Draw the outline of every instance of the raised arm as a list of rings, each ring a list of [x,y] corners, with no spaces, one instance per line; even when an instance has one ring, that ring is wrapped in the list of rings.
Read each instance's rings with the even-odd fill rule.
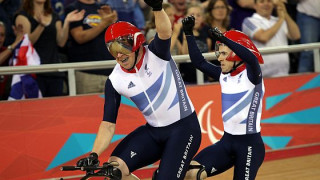
[[[85,11],[83,10],[79,12],[78,10],[71,11],[73,12],[68,13],[63,24],[63,26],[61,21],[57,21],[56,23],[57,35],[57,42],[58,46],[63,47],[66,43],[68,38],[69,30],[69,23],[71,22],[78,21],[82,19],[83,19]]]
[[[21,41],[23,38],[23,32],[22,27],[23,29],[22,25],[21,25],[17,27],[13,26],[16,37],[15,41],[10,45],[8,47],[10,46],[11,47],[6,49],[0,53],[0,66],[3,63],[11,56],[13,52],[12,52]]]
[[[294,20],[292,19],[288,13],[284,4],[282,1],[278,1],[277,6],[277,10],[278,14],[283,14],[280,16],[283,16],[285,21],[286,21],[288,32],[288,34],[287,35],[290,40],[297,40],[299,39],[301,35],[300,36],[300,31],[298,26]]]
[[[71,27],[70,29],[70,33],[71,35],[75,40],[78,44],[83,44],[88,42],[95,38],[101,33],[105,31],[106,27],[107,27],[111,24],[117,21],[118,18],[117,15],[116,11],[112,10],[111,9],[109,6],[104,5],[98,11],[100,18],[101,16],[101,21],[98,25],[88,29],[83,29],[83,28],[80,24],[82,23],[79,23],[79,26]],[[68,12],[71,10],[67,11]]]
[[[21,26],[23,27],[23,34],[25,34],[27,33],[32,44],[35,44],[41,35],[45,28],[45,27],[49,25],[49,22],[45,22],[44,18],[40,15],[36,16],[36,18],[39,23],[36,28],[32,31],[31,30],[31,24],[27,17],[25,15],[21,15],[21,14],[17,16],[15,20],[15,25],[16,27]]]
[[[184,18],[182,22],[183,24],[183,30],[186,36],[189,51],[189,55],[192,63],[195,67],[204,73],[218,80],[220,76],[221,72],[221,68],[207,61],[206,60],[201,53],[196,43],[195,39],[193,35],[193,31],[192,31],[194,26],[195,20],[193,16],[189,16],[185,18]]]
[[[209,30],[212,36],[215,40],[220,42],[224,44],[230,48],[238,57],[246,63],[246,67],[248,72],[248,77],[250,81],[254,84],[258,84],[262,81],[261,70],[258,59],[254,53],[248,48],[230,39],[222,34],[218,28],[214,28]],[[250,39],[247,36],[248,40]],[[257,53],[261,54],[258,52],[257,52]]]
[[[155,20],[156,30],[158,34],[158,37],[163,40],[166,40],[170,38],[172,34],[172,27],[170,20],[168,16],[162,8],[162,0],[145,0],[145,3],[152,7],[153,12],[155,17]]]
[[[171,24],[170,20],[168,16],[162,8],[162,0],[145,0],[145,3],[152,7],[153,12],[155,17],[155,21],[156,29],[157,32],[153,41],[149,44],[148,48],[156,55],[162,59],[167,61],[171,60],[170,47],[172,31]]]
[[[265,30],[261,28],[254,34],[253,39],[261,43],[266,43],[271,39],[274,37],[274,36],[278,31],[282,25],[283,21],[284,23],[284,19],[283,17],[279,17],[279,18],[275,24],[270,27],[270,28]],[[244,22],[245,24],[249,24],[250,23],[248,19],[247,18]]]

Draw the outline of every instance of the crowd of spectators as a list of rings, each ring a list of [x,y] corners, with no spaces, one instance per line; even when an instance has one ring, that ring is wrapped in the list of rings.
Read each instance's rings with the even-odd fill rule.
[[[257,0],[254,4],[254,8],[256,11],[252,16],[245,18],[242,27],[242,31],[246,34],[252,39],[255,44],[257,48],[281,46],[288,45],[288,38],[292,40],[298,40],[300,37],[300,32],[298,27],[287,12],[286,8],[283,2],[279,0],[275,3],[271,0]],[[275,53],[277,54],[262,55],[265,63],[261,65],[262,74],[266,77],[284,76],[288,75],[290,66],[289,55],[288,53]],[[276,10],[277,17],[272,15],[273,10]]]
[[[23,33],[27,33],[41,59],[41,64],[47,64],[69,62],[81,62],[107,60],[115,59],[107,52],[104,41],[104,32],[109,25],[117,21],[127,21],[137,26],[146,35],[147,43],[151,42],[155,32],[154,16],[152,17],[151,9],[141,0],[15,0],[0,0],[0,48],[1,66],[7,66],[10,55],[21,39]],[[182,28],[181,19],[188,15],[194,15],[195,21],[194,35],[198,46],[202,53],[215,51],[215,41],[207,34],[210,27],[217,27],[223,32],[233,29],[240,30],[247,34],[255,43],[257,47],[267,47],[291,44],[316,42],[320,41],[319,29],[320,25],[320,0],[298,0],[287,2],[287,0],[164,0],[163,8],[168,15],[172,23],[173,31],[171,42],[171,55],[189,54]],[[288,53],[264,55],[265,63],[262,67],[263,77],[281,76],[299,72],[313,72],[313,51],[305,51],[300,53]],[[102,70],[76,71],[77,94],[98,93],[103,92],[105,80],[111,72],[107,69]],[[63,89],[68,81],[64,73],[46,73],[37,75],[37,81],[44,97],[67,95],[67,89]],[[189,63],[180,65],[180,69],[185,82],[191,84],[196,83],[195,69]],[[9,88],[4,86],[0,77],[0,98],[5,100],[4,91]],[[217,81],[212,78],[205,81]]]

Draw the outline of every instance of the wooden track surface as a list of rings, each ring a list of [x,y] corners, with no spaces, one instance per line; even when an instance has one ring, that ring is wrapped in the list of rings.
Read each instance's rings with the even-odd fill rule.
[[[304,156],[285,159],[276,160],[264,162],[259,170],[256,180],[320,180],[320,154],[313,154],[315,155]],[[232,180],[233,174],[233,168],[223,173],[214,177],[208,178],[206,180]]]
[[[315,154],[311,155],[276,160],[265,161],[259,170],[256,180],[320,180],[320,154]],[[233,168],[225,172],[216,176],[205,179],[208,180],[233,180]],[[143,179],[146,180],[152,180],[150,179]]]

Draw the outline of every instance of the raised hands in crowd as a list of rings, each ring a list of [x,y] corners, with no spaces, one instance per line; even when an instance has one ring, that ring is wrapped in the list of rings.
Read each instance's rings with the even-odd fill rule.
[[[118,19],[117,13],[114,9],[113,11],[110,6],[106,5],[102,6],[101,7],[101,8],[97,10],[101,18],[101,23],[105,24],[107,26],[117,21]]]

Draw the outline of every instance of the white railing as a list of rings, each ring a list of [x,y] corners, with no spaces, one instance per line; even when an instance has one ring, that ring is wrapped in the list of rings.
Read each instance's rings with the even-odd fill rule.
[[[68,77],[69,95],[76,95],[75,72],[75,70],[85,70],[100,69],[104,69],[113,68],[116,63],[116,60],[106,60],[104,61],[83,62],[75,63],[68,63],[52,64],[48,64],[36,66],[18,66],[0,67],[0,75],[17,74],[33,73],[56,72],[68,72]],[[271,47],[265,48],[259,48],[260,54],[270,54],[286,52],[299,52],[304,51],[313,50],[314,56],[314,62],[315,72],[320,72],[320,54],[319,56],[320,43],[310,43],[308,44],[302,44],[286,46]],[[190,55],[181,55],[177,56],[173,56],[173,58],[177,64],[185,62],[191,62],[189,56]],[[204,84],[203,78],[203,74],[197,69],[197,84]],[[215,53],[203,53],[204,57],[208,60],[212,60],[216,59]]]

